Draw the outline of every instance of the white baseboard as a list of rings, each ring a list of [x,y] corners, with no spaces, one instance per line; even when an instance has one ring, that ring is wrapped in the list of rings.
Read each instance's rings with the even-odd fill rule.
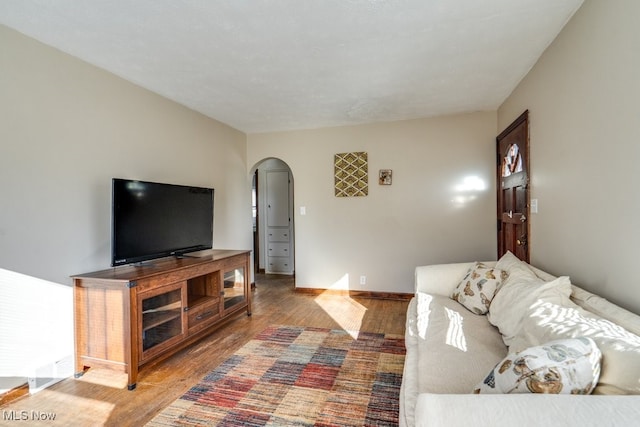
[[[55,362],[50,363],[35,369],[28,378],[29,390],[31,394],[35,393],[73,375],[74,363],[72,355],[69,355]]]

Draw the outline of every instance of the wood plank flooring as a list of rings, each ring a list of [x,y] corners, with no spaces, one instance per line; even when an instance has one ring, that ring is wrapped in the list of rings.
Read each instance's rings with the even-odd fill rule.
[[[289,276],[267,275],[256,275],[256,288],[253,292],[253,314],[250,318],[243,312],[209,336],[169,358],[143,367],[138,376],[137,388],[133,391],[126,390],[126,375],[105,370],[90,369],[84,376],[78,379],[70,378],[33,395],[21,398],[0,408],[0,425],[15,425],[17,421],[10,421],[25,416],[29,421],[26,425],[94,426],[141,426],[181,395],[253,337],[270,325],[295,325],[396,334],[404,335],[405,315],[408,301],[383,300],[331,294],[311,295],[294,291],[293,279]],[[55,420],[36,420],[55,415]]]

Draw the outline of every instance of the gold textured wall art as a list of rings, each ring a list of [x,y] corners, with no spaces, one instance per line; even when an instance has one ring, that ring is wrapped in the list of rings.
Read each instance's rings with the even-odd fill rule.
[[[349,153],[339,153],[334,156],[334,170],[335,192],[335,197],[345,197],[368,196],[368,156],[366,152],[351,152]]]

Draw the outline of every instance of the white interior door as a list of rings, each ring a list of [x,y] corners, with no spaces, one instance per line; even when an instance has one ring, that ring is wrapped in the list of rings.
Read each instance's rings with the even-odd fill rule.
[[[266,264],[265,269],[267,273],[293,274],[294,270],[292,229],[293,225],[291,219],[292,214],[290,173],[286,170],[266,170],[266,228],[265,232],[266,252]]]
[[[267,227],[288,227],[290,222],[289,189],[289,171],[266,171],[267,183],[266,182],[267,203]]]

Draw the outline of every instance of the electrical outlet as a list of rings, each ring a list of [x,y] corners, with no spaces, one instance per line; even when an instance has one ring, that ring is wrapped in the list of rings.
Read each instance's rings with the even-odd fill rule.
[[[360,283],[361,285],[365,285],[366,283],[366,276],[362,275],[361,277],[360,275]]]

